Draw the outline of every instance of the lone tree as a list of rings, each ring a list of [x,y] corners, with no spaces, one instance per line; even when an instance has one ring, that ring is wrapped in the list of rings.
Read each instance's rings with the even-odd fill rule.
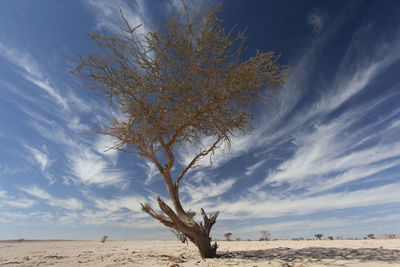
[[[231,241],[230,236],[233,234],[230,232],[228,232],[224,234],[225,237],[227,241]]]
[[[259,240],[262,241],[269,241],[270,239],[270,233],[267,231],[263,230],[262,232],[261,230],[261,236]]]
[[[93,33],[89,34],[99,47],[101,52],[77,59],[78,65],[72,72],[78,74],[86,88],[96,90],[99,95],[108,97],[110,101],[110,109],[118,113],[108,127],[97,132],[115,137],[116,143],[111,148],[126,152],[135,153],[152,161],[162,176],[166,186],[173,207],[168,206],[160,197],[156,198],[161,211],[157,211],[147,203],[141,203],[142,210],[165,225],[187,236],[198,248],[203,258],[216,257],[217,243],[211,244],[210,231],[216,220],[219,212],[209,216],[201,209],[204,222],[197,223],[183,208],[179,196],[179,186],[186,173],[197,166],[200,159],[212,153],[224,144],[229,144],[233,134],[247,132],[252,114],[250,108],[253,103],[266,97],[269,91],[275,90],[283,84],[287,76],[288,68],[277,63],[278,57],[272,52],[257,52],[255,56],[247,60],[243,60],[245,34],[241,31],[234,35],[233,31],[227,32],[223,29],[217,15],[221,10],[221,5],[205,10],[189,11],[183,2],[183,7],[179,14],[169,19],[159,30],[141,35],[134,33],[138,27],[131,27],[121,12],[121,16],[126,26],[119,34],[106,37]],[[176,149],[185,145],[200,145],[201,148],[186,166],[176,166]],[[204,138],[213,140],[209,145],[201,143]],[[173,167],[178,171],[176,176],[170,175]]]

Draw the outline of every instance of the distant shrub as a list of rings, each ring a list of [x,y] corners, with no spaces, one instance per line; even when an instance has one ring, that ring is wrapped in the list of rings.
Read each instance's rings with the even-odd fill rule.
[[[261,231],[261,238],[260,236],[259,241],[269,241],[270,239],[270,234],[269,232],[264,230],[265,231]]]
[[[329,241],[330,240],[334,240],[333,236],[328,236]]]
[[[316,234],[314,235],[318,240],[322,240],[321,239],[323,235],[324,234]]]
[[[108,237],[108,235],[106,235],[102,237],[101,242],[104,243],[105,243]]]
[[[370,239],[375,239],[375,238],[374,234],[369,234],[366,236]]]

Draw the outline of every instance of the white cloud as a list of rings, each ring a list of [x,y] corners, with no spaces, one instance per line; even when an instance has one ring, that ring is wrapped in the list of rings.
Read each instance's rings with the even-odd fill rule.
[[[229,191],[237,180],[238,179],[232,178],[228,178],[230,179],[226,179],[219,183],[215,183],[211,181],[208,181],[207,184],[200,185],[200,184],[194,185],[196,184],[185,183],[180,191],[188,197],[190,197],[192,203],[198,202],[201,200],[205,200],[212,197],[219,196]]]
[[[61,144],[71,149],[79,149],[79,141],[83,138],[80,136],[75,136],[72,139],[72,135],[66,131],[66,129],[60,124],[54,121],[49,121],[47,122],[41,121],[32,120],[28,122],[36,132],[38,132],[41,136],[49,141],[53,142],[56,144]]]
[[[312,26],[313,30],[314,33],[319,34],[322,30],[325,24],[326,20],[326,15],[322,12],[323,11],[318,9],[316,10],[315,10],[307,16],[307,20],[310,25]]]
[[[395,160],[393,161],[376,163],[371,165],[369,164],[365,166],[351,168],[347,171],[339,175],[333,177],[326,180],[320,181],[316,181],[314,185],[308,188],[308,189],[311,194],[323,191],[332,189],[353,181],[358,181],[358,180],[367,178],[371,176],[376,175],[383,171],[396,167],[400,165],[400,160]]]
[[[31,199],[23,198],[17,200],[13,199],[10,199],[2,200],[2,202],[0,205],[4,205],[15,208],[21,208],[25,209],[30,208],[36,204],[37,202]]]
[[[393,121],[394,122],[390,125],[389,129],[392,129],[400,127],[400,120],[397,120]]]
[[[144,34],[148,32],[149,22],[147,19],[146,12],[143,1],[135,1],[134,3],[135,7],[131,7],[127,2],[120,0],[116,0],[112,2],[104,0],[90,0],[85,2],[90,5],[90,10],[94,11],[96,16],[98,28],[105,28],[114,33],[121,33],[121,27],[126,28],[120,14],[120,8],[131,27],[135,27],[141,24],[143,25],[137,29],[137,33]]]
[[[360,135],[365,129],[362,128],[349,134],[349,129],[359,118],[358,111],[349,111],[330,123],[315,127],[314,131],[296,135],[296,141],[297,149],[293,156],[280,164],[264,181],[263,185],[268,184],[278,186],[283,183],[287,183],[293,187],[300,186],[304,188],[316,182],[316,180],[320,182],[323,177],[327,178],[338,172],[348,173],[347,174],[335,180],[336,186],[355,179],[359,179],[395,166],[381,161],[389,160],[400,156],[400,142],[396,142],[391,144],[378,144],[361,149],[358,148],[360,144]],[[386,132],[384,127],[382,131],[371,135],[368,137],[382,138]],[[363,170],[364,176],[359,173],[351,179],[350,178],[356,167],[359,171]],[[329,180],[330,186],[320,184],[321,188],[326,186],[331,188],[333,180]],[[360,109],[367,115],[368,108]],[[257,188],[261,185],[257,185],[252,188]],[[338,179],[342,179],[340,183]]]
[[[74,117],[70,119],[67,125],[68,128],[75,132],[79,134],[84,134],[88,132],[92,129],[87,125],[80,122],[80,117],[78,116],[74,116]]]
[[[15,223],[16,220],[24,220],[30,217],[29,216],[29,215],[25,213],[9,212],[0,212],[0,222],[9,223]]]
[[[78,96],[71,90],[69,90],[67,98],[68,98],[69,102],[70,103],[76,107],[77,107],[79,111],[86,113],[90,112],[93,108],[94,110],[98,109],[98,107],[94,101],[89,99],[84,99],[83,96]]]
[[[231,140],[232,145],[230,149],[226,143],[220,143],[220,147],[215,150],[213,155],[211,152],[209,155],[199,158],[196,165],[201,168],[207,167],[211,167],[215,168],[220,166],[234,158],[239,156],[247,152],[252,148],[254,148],[257,143],[254,136],[243,136],[242,134],[238,134],[232,137]],[[180,147],[177,152],[178,163],[183,166],[187,166],[198,153],[211,147],[211,145],[217,140],[213,137],[204,137],[199,144],[195,145],[188,144],[188,145]]]
[[[51,162],[48,157],[48,154],[33,147],[25,146],[33,156],[36,162],[40,165],[41,169],[41,171],[45,171],[51,164]]]
[[[152,184],[151,183],[155,177],[160,176],[159,170],[157,168],[154,163],[149,160],[145,160],[145,164],[138,165],[145,169],[145,172],[147,176],[145,181],[144,182],[145,186],[146,185]]]
[[[64,109],[68,109],[68,103],[53,86],[51,86],[49,81],[48,81],[40,70],[37,63],[32,56],[28,53],[24,51],[20,51],[15,48],[11,48],[12,46],[0,43],[0,54],[4,57],[10,62],[18,67],[23,70],[22,76],[27,80],[31,82],[38,87],[42,89],[60,105]]]
[[[214,0],[186,0],[185,3],[186,6],[190,9],[192,9],[200,7],[202,8],[207,7],[214,7],[218,2]],[[176,13],[182,9],[183,8],[181,0],[170,0],[168,1],[167,2],[166,0],[169,11],[172,12]]]
[[[16,49],[10,44],[5,44],[0,42],[0,55],[1,55],[7,59],[7,60],[20,68],[30,75],[38,79],[39,79],[43,78],[43,74],[40,71],[35,61],[29,54],[21,52]]]
[[[59,104],[64,110],[68,110],[69,108],[67,101],[64,97],[62,97],[58,91],[52,86],[48,80],[40,80],[35,78],[28,75],[24,75],[25,79],[26,79],[34,84],[38,87],[42,89],[50,96],[54,99],[56,100],[57,104]]]
[[[46,146],[42,146],[44,151],[25,145],[25,148],[30,152],[37,164],[39,164],[41,171],[47,179],[51,185],[52,184],[56,181],[56,180],[52,174],[47,171],[47,170],[50,166],[54,160],[50,160],[48,154]]]
[[[51,199],[51,195],[45,191],[36,186],[33,186],[29,188],[20,188],[20,190],[24,191],[24,192],[29,194],[30,195],[41,199],[45,199],[46,200]]]
[[[400,221],[400,214],[389,214],[391,215],[379,216],[375,217],[371,217],[367,219],[363,220],[363,222],[367,222],[365,223],[371,222],[373,223],[385,221],[396,221],[396,222]]]
[[[3,190],[0,190],[0,198],[6,198],[7,194],[7,192]]]
[[[356,72],[352,71],[352,75],[341,76],[337,77],[338,83],[337,87],[332,90],[321,99],[321,102],[317,103],[316,108],[320,111],[326,113],[332,111],[340,106],[344,103],[349,99],[354,96],[366,87],[383,69],[383,61],[379,62],[373,62],[366,66],[355,71]]]
[[[108,158],[112,163],[114,167],[117,164],[119,151],[115,149],[109,149],[111,148],[115,145],[117,141],[111,136],[107,135],[99,134],[96,139],[94,145],[94,147],[95,151]]]
[[[260,167],[266,162],[265,158],[264,160],[259,161],[252,165],[246,168],[245,176],[246,174],[246,176],[250,176]]]
[[[54,197],[44,190],[36,186],[33,186],[24,188],[23,187],[19,188],[22,191],[30,195],[40,199],[45,200],[44,204],[45,203],[49,204],[51,206],[58,207],[69,210],[78,210],[83,208],[83,207],[82,203],[78,200],[74,198],[58,198]]]
[[[43,223],[47,223],[54,219],[54,215],[48,212],[35,211],[31,212],[25,211],[20,211],[16,210],[12,212],[0,212],[0,221],[7,223],[10,223],[23,225],[27,225],[31,226],[37,224],[43,226]]]
[[[95,203],[96,207],[102,210],[112,211],[113,212],[125,208],[135,212],[141,212],[141,207],[140,203],[142,203],[147,202],[145,198],[141,196],[119,196],[121,197],[116,197],[112,199],[105,199],[94,197],[90,199]]]
[[[77,178],[79,182],[89,185],[94,184],[101,186],[111,185],[120,186],[125,184],[124,176],[126,176],[126,172],[116,169],[112,168],[112,162],[107,161],[104,157],[99,154],[94,152],[87,147],[81,146],[81,148],[74,151],[69,152],[67,155],[69,163],[69,166],[73,176]]]
[[[254,195],[250,194],[240,198],[236,201],[224,202],[219,202],[210,206],[204,206],[209,209],[214,210],[222,210],[221,219],[232,218],[275,218],[283,216],[292,216],[309,214],[317,212],[341,209],[361,207],[367,207],[377,205],[396,203],[400,202],[400,196],[397,195],[400,188],[400,183],[393,183],[387,185],[366,189],[347,192],[332,193],[314,196],[305,197],[301,194],[297,195],[292,195],[282,194],[278,197]]]

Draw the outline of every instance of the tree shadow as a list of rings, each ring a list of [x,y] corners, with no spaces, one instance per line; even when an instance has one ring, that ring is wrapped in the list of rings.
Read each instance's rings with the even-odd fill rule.
[[[219,254],[220,258],[230,258],[252,260],[258,261],[261,260],[274,260],[279,259],[287,262],[311,260],[315,261],[330,260],[357,260],[363,262],[369,262],[374,261],[390,263],[400,263],[400,250],[394,249],[372,248],[359,248],[355,249],[345,248],[335,248],[313,247],[298,249],[285,248],[284,247],[270,249],[260,250],[243,251],[223,252]]]

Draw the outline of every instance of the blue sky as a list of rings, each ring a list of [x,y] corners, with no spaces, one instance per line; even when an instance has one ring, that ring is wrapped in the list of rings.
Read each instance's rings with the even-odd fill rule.
[[[185,207],[199,212],[201,206],[208,212],[221,211],[211,236],[222,239],[225,232],[233,232],[232,238],[259,238],[261,230],[268,230],[274,238],[311,237],[316,233],[332,236],[363,237],[370,233],[400,233],[400,25],[400,1],[286,1],[223,1],[224,12],[220,15],[228,29],[237,24],[239,29],[247,28],[247,56],[254,56],[256,49],[282,54],[281,63],[294,67],[283,90],[256,107],[255,129],[248,135],[234,137],[231,149],[217,151],[211,167],[207,158],[203,160],[201,166],[187,174],[181,186],[181,198]],[[140,202],[147,201],[155,205],[156,196],[168,197],[161,177],[151,163],[134,155],[104,150],[114,142],[110,137],[87,134],[90,129],[107,125],[111,118],[107,108],[107,101],[81,88],[80,81],[68,72],[75,66],[71,61],[97,49],[86,33],[94,32],[106,35],[117,33],[122,24],[118,13],[121,8],[131,25],[143,24],[142,33],[159,27],[161,20],[180,9],[180,1],[66,0],[15,1],[9,0],[0,2],[0,239],[26,238],[31,239],[98,239],[107,234],[112,239],[175,239],[170,231],[140,210]],[[177,150],[177,168],[182,168],[199,148],[184,147]],[[200,2],[194,1],[187,4],[193,6]]]

